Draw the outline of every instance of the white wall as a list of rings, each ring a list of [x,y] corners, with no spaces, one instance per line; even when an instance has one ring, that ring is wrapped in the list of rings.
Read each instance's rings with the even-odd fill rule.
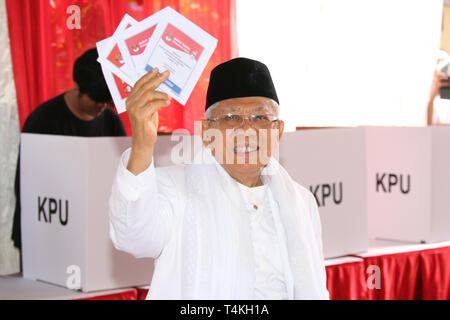
[[[6,12],[5,0],[0,0],[0,151],[0,258],[0,275],[10,274],[15,273],[20,271],[18,250],[14,248],[11,238],[13,215],[15,206],[14,185],[15,173],[18,153],[19,133],[19,127],[15,86],[13,77]]]
[[[438,49],[439,50],[443,0],[394,0],[299,0],[237,0],[237,27],[239,55],[260,60],[268,65],[274,79],[281,105],[281,114],[290,130],[297,126],[331,126],[386,125],[416,126],[426,124],[426,106]]]

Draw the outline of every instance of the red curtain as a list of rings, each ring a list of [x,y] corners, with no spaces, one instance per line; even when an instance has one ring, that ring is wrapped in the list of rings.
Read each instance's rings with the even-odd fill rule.
[[[178,128],[184,128],[193,133],[194,121],[203,117],[206,92],[210,71],[218,64],[237,56],[237,45],[235,27],[235,0],[67,0],[6,0],[11,50],[21,129],[30,112],[43,102],[73,87],[72,72],[73,63],[84,51],[95,46],[96,42],[112,35],[124,14],[127,13],[139,21],[167,6],[172,7],[213,36],[218,39],[218,45],[186,105],[182,106],[175,101],[168,107],[161,109],[159,131],[170,132]],[[69,30],[66,23],[71,14],[67,9],[70,5],[77,5],[81,12],[81,28]],[[128,117],[125,112],[121,116],[129,136],[131,132]]]

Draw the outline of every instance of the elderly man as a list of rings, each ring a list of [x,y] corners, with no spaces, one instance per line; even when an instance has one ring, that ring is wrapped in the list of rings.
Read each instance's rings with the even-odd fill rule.
[[[139,79],[126,103],[133,131],[132,146],[122,156],[110,198],[111,238],[116,248],[130,253],[137,257],[156,257],[154,273],[147,299],[327,299],[326,278],[322,252],[320,221],[316,203],[311,193],[293,181],[272,155],[283,133],[283,121],[278,119],[278,99],[268,68],[260,62],[244,58],[237,58],[219,65],[212,71],[207,95],[206,119],[202,121],[203,149],[196,156],[192,164],[155,169],[152,160],[157,135],[158,109],[171,103],[169,96],[155,89],[170,76],[167,71],[160,74],[155,70]]]

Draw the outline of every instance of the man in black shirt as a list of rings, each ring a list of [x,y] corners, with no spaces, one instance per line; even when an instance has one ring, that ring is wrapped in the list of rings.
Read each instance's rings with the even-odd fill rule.
[[[113,102],[106,84],[100,65],[97,61],[98,55],[96,48],[87,51],[74,62],[73,77],[75,84],[75,88],[41,104],[29,115],[23,127],[22,132],[27,133],[49,134],[87,137],[110,136],[125,136],[126,134],[122,121],[114,111],[108,107]],[[21,249],[20,204],[20,153],[17,165],[15,185],[16,205],[14,216],[12,237],[15,247]]]

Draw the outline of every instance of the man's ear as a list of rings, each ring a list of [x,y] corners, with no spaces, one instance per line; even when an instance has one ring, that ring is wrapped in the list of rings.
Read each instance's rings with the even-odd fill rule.
[[[205,119],[204,119],[202,120],[201,121],[201,137],[204,145],[207,146],[211,143],[211,139],[210,138],[206,138],[205,134],[206,134],[208,129],[210,128],[209,121]]]

